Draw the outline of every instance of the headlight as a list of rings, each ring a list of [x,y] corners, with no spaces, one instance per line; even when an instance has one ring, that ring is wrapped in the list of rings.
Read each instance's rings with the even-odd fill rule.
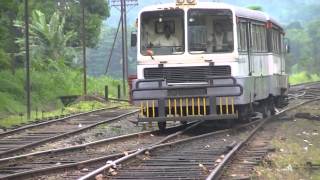
[[[184,0],[176,0],[176,4],[180,5],[183,4],[184,4]]]
[[[179,5],[193,5],[197,4],[197,0],[176,0],[176,4]]]

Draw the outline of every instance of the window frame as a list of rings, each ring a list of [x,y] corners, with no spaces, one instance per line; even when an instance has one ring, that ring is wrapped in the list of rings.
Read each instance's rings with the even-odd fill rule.
[[[175,11],[181,11],[182,13],[181,18],[182,16],[182,34],[182,43],[181,47],[183,47],[183,51],[181,53],[173,54],[156,54],[152,56],[169,56],[174,55],[174,56],[178,55],[182,55],[186,53],[186,49],[185,34],[185,17],[186,13],[185,10],[181,9],[162,9],[164,10],[148,11],[143,11],[140,15],[140,20],[139,24],[140,28],[139,37],[140,35],[139,42],[140,40],[139,47],[138,46],[140,55],[145,56],[150,56],[148,55],[143,53],[142,46],[141,42],[143,42],[142,37],[143,39],[142,32],[142,28],[143,18],[142,18],[144,13],[154,13],[158,12]],[[156,31],[155,26],[153,30]],[[153,23],[155,23],[154,21]]]
[[[235,46],[236,48],[235,40],[234,21],[235,15],[234,17],[234,12],[230,9],[217,9],[199,8],[191,8],[187,10],[186,17],[186,21],[187,29],[186,27],[187,43],[188,45],[186,51],[191,55],[208,54],[219,54],[234,53],[235,51]],[[192,53],[189,46],[189,22],[190,12],[194,10],[213,10],[211,11],[218,10],[224,10],[229,11],[231,15],[230,15],[232,19],[231,18],[232,26],[232,36],[233,46],[232,50],[223,52],[208,52],[206,51],[202,53]]]
[[[241,53],[248,52],[248,44],[247,40],[249,40],[249,45],[250,53],[267,53],[269,52],[267,38],[268,40],[268,30],[266,26],[266,22],[256,20],[242,17],[237,17],[237,32],[238,48],[238,52]],[[245,32],[245,37],[247,34],[247,29],[249,32],[249,37],[245,38],[245,42],[242,42],[242,35],[239,36],[239,31],[241,34],[241,28],[239,28],[240,24],[246,25],[247,26],[243,32],[244,34]],[[243,45],[247,46],[245,48],[241,47]],[[258,38],[262,36],[260,35],[264,35],[264,37],[260,38]]]

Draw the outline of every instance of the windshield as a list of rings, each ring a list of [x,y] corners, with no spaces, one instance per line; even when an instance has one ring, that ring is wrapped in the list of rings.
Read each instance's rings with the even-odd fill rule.
[[[202,53],[207,54],[205,53],[228,52],[232,52],[234,48],[233,31],[232,12],[229,10],[220,10],[214,9],[216,10],[202,9],[193,9],[188,11],[188,37],[189,53]]]
[[[140,40],[141,44],[140,51],[142,55],[149,55],[151,49],[153,55],[165,55],[182,54],[184,51],[184,10],[162,10],[164,11],[147,12],[141,13],[141,36]]]

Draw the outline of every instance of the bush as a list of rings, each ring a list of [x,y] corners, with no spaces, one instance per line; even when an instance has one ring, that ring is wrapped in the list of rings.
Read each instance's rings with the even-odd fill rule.
[[[315,74],[308,74],[308,73],[304,71],[302,72],[301,72],[290,75],[289,80],[290,84],[297,84],[302,83],[315,81],[319,81],[320,79],[319,75]]]
[[[51,110],[63,106],[58,98],[59,96],[74,95],[81,95],[83,91],[83,84],[82,86],[83,76],[79,70],[69,68],[65,68],[58,71],[47,71],[43,72],[35,71],[31,71],[31,89],[32,107],[33,109],[37,108],[40,110]],[[24,88],[25,80],[25,73],[23,69],[18,69],[14,75],[9,70],[1,71],[0,74],[0,112],[5,113],[14,113],[23,112],[25,109],[25,92]],[[116,86],[121,82],[108,77],[88,77],[88,94],[94,94],[103,96],[104,92],[104,86],[109,85],[109,93],[111,97],[116,97]]]

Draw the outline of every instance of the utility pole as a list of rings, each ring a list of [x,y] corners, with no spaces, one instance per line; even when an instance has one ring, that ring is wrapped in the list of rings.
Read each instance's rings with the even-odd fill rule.
[[[30,83],[30,64],[29,47],[29,15],[28,4],[28,0],[23,1],[25,2],[25,46],[26,52],[25,56],[26,62],[25,66],[26,70],[26,86],[27,104],[27,119],[30,120],[31,116],[31,100]]]
[[[120,16],[122,35],[122,77],[123,93],[125,96],[126,92],[126,81],[128,77],[128,56],[127,37],[127,19],[126,15],[127,11],[127,6],[137,6],[138,4],[138,0],[111,0],[112,6],[116,6],[114,7],[120,6],[121,18]]]
[[[123,20],[124,26],[124,35],[125,47],[124,45],[125,50],[124,67],[124,73],[125,71],[124,75],[127,81],[128,79],[128,45],[127,41],[128,43],[127,34],[128,34],[127,29],[127,18],[126,13],[127,15],[127,9],[126,0],[123,0],[123,15],[124,19],[123,17],[124,22]],[[124,90],[124,94],[126,94],[125,92]]]
[[[83,60],[83,95],[87,95],[87,72],[86,55],[86,48],[85,25],[85,13],[84,0],[81,0],[80,5],[81,3],[82,15],[81,32],[82,44]]]
[[[126,65],[127,58],[126,53],[126,45],[127,47],[126,34],[125,29],[126,29],[125,25],[126,19],[125,13],[126,15],[125,8],[125,0],[120,0],[121,6],[121,17],[122,41],[122,71],[123,79],[122,77],[123,89],[123,93],[125,96],[126,92],[126,82],[127,78]]]

